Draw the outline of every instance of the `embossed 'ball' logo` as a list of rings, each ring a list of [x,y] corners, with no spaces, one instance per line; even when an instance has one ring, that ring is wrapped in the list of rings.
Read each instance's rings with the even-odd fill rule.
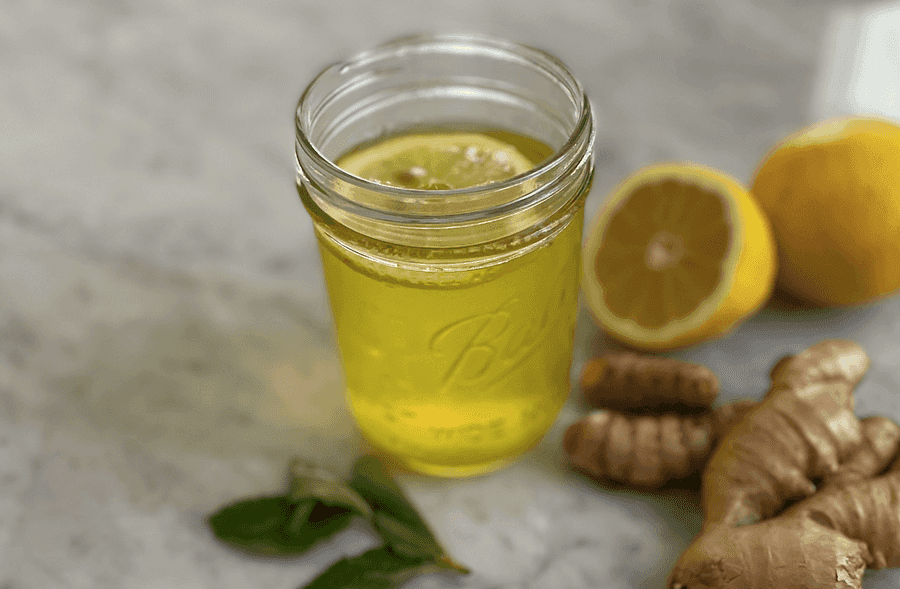
[[[523,361],[549,337],[558,314],[550,305],[556,301],[546,301],[543,309],[535,312],[534,306],[540,303],[515,297],[508,300],[494,311],[479,314],[458,320],[441,329],[431,338],[429,349],[432,353],[450,359],[449,367],[444,374],[440,384],[444,391],[460,387],[488,387],[500,381]]]

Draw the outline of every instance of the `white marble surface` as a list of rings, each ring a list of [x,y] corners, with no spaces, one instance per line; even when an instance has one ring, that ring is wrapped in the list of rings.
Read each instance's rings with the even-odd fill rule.
[[[0,3],[0,582],[0,589],[296,589],[341,555],[359,552],[375,541],[361,526],[303,558],[279,562],[242,557],[216,543],[203,524],[204,514],[235,497],[281,488],[286,460],[296,453],[324,461],[345,473],[363,447],[342,404],[340,375],[311,230],[293,188],[292,111],[303,85],[324,65],[394,36],[419,31],[480,31],[539,45],[559,55],[583,81],[596,107],[599,122],[597,182],[587,205],[590,214],[616,180],[640,165],[663,159],[693,159],[746,179],[770,143],[812,118],[837,54],[832,36],[835,9],[856,18],[869,4],[783,0],[632,0],[345,2],[200,0],[135,2],[14,0]],[[567,470],[560,445],[562,430],[584,410],[574,399],[540,446],[511,468],[477,479],[447,481],[403,474],[400,480],[454,555],[475,571],[466,579],[421,578],[410,588],[461,587],[469,589],[658,587],[700,523],[697,494],[687,491],[648,494],[600,488]],[[900,297],[872,307],[846,311],[791,311],[771,306],[728,338],[678,354],[711,366],[723,379],[723,399],[758,395],[765,389],[767,369],[776,358],[826,337],[856,338],[871,351],[874,367],[859,389],[858,412],[900,418]],[[582,312],[574,367],[608,344]],[[866,589],[896,587],[900,572],[869,574]]]

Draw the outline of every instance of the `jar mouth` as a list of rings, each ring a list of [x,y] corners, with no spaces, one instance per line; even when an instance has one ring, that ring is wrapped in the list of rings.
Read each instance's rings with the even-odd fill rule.
[[[594,133],[591,106],[583,88],[562,62],[547,52],[529,46],[477,34],[422,34],[395,39],[321,70],[301,95],[295,112],[297,183],[309,211],[373,237],[376,233],[388,239],[405,231],[416,232],[412,226],[461,228],[504,224],[508,233],[528,219],[532,224],[566,204],[557,202],[572,178],[587,169],[590,177]],[[362,144],[405,130],[456,123],[514,132],[547,144],[554,153],[526,172],[504,180],[466,188],[430,190],[386,185],[351,174],[334,163],[343,155]],[[433,104],[431,113],[416,111],[424,103]]]

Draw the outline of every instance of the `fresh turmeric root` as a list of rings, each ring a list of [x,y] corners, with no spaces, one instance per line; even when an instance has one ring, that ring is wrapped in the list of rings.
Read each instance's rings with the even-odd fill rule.
[[[673,480],[681,480],[697,474],[702,470],[715,445],[729,427],[756,405],[755,401],[742,401],[726,405],[715,410],[710,408],[718,393],[718,379],[707,367],[667,358],[649,356],[628,352],[607,354],[589,361],[581,374],[581,388],[586,401],[598,409],[569,427],[564,437],[564,447],[573,467],[595,478],[609,480],[647,489],[658,488]]]
[[[859,422],[853,414],[852,390],[869,365],[864,352],[853,343],[834,340],[823,342],[801,354],[783,359],[771,371],[772,386],[762,403],[726,434],[703,473],[703,499],[706,516],[703,531],[680,558],[667,583],[670,589],[761,588],[811,589],[823,587],[860,588],[864,568],[900,567],[900,462],[896,457],[900,443],[900,428],[889,419],[876,416]],[[775,517],[789,499],[806,497]],[[871,479],[890,464],[888,474]],[[812,481],[821,480],[818,491]]]
[[[594,407],[601,407],[621,411],[657,412],[674,411],[684,412],[690,409],[705,410],[711,406],[719,391],[719,384],[716,375],[706,367],[669,358],[644,355],[628,352],[606,354],[586,362],[581,375],[580,387],[587,403]]]
[[[698,415],[684,415],[673,413],[650,415],[636,415],[605,409],[596,410],[569,427],[564,436],[563,446],[573,467],[595,478],[609,480],[647,489],[658,488],[674,480],[682,480],[701,472],[718,440],[737,422],[756,405],[755,401],[745,400],[734,402]]]

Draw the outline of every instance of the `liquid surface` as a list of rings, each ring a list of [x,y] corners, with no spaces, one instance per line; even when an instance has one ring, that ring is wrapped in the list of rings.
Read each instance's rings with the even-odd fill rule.
[[[468,188],[504,180],[526,172],[535,164],[519,151],[515,146],[479,133],[451,132],[432,132],[428,133],[413,133],[386,138],[370,148],[357,150],[341,158],[338,165],[347,171],[369,180],[396,187],[433,190],[442,190]]]
[[[503,465],[536,444],[551,425],[568,394],[570,363],[577,302],[581,212],[553,240],[492,268],[448,273],[427,269],[393,268],[344,248],[325,236],[319,242],[346,381],[349,404],[364,435],[374,446],[413,470],[443,476],[466,476],[492,470]],[[368,147],[370,161],[378,160],[379,143]],[[395,150],[381,151],[391,158]]]

